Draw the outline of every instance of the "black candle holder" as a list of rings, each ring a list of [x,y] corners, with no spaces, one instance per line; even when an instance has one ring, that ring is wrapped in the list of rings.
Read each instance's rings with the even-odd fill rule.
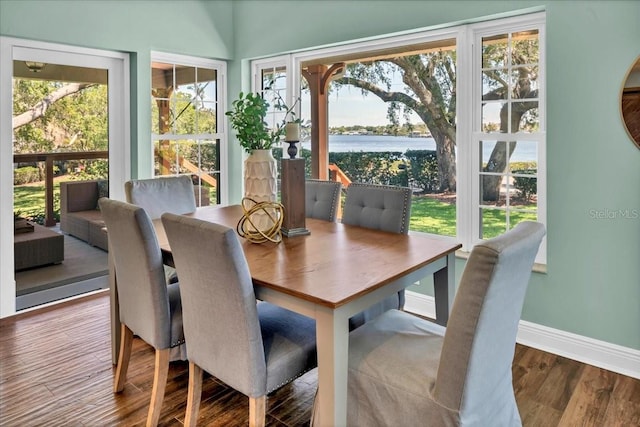
[[[296,144],[300,141],[286,141],[289,145],[287,152],[289,156],[290,159],[295,159],[297,154],[298,149]]]

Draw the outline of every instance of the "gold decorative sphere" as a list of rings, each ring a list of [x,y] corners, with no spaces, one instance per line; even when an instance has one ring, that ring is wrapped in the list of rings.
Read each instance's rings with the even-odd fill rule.
[[[283,223],[284,213],[284,208],[281,203],[273,202],[257,202],[250,198],[245,197],[242,200],[243,217],[238,222],[236,230],[239,235],[253,243],[261,243],[269,241],[275,243],[280,243],[282,239],[281,228]],[[260,219],[259,224],[256,224],[256,218]],[[265,226],[265,222],[269,223]]]

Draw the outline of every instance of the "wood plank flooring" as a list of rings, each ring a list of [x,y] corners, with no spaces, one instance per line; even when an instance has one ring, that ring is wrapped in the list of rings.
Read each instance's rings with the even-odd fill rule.
[[[135,339],[127,381],[123,392],[116,395],[112,391],[114,369],[111,363],[109,328],[109,300],[106,291],[47,308],[0,320],[0,426],[136,426],[145,424],[152,384],[154,351],[139,339]],[[518,345],[513,364],[513,383],[524,426],[640,426],[640,381],[531,348]],[[308,425],[318,376],[315,369],[269,396],[267,404],[267,425],[273,427],[298,426]],[[209,376],[205,376],[199,418],[199,426],[243,426],[248,424],[248,398]],[[184,362],[171,363],[168,383],[160,422],[160,426],[182,426],[184,419],[188,378],[188,364]]]

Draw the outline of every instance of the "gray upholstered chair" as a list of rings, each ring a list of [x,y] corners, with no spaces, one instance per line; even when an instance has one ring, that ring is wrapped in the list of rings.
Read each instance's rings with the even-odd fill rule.
[[[520,426],[521,422],[512,385],[512,366],[518,325],[535,255],[545,232],[543,224],[535,222],[522,222],[506,233],[474,247],[464,270],[446,329],[431,322],[398,310],[391,310],[350,333],[348,383],[348,425],[365,426],[424,425],[441,426]]]
[[[411,210],[411,202],[412,190],[407,187],[358,183],[351,183],[346,191],[345,201],[342,216],[342,223],[395,233],[404,234],[408,233]],[[405,291],[401,290],[397,295],[391,296],[349,319],[350,329],[354,329],[390,309],[403,309],[405,301]]]
[[[130,180],[125,183],[125,189],[126,201],[144,208],[151,219],[155,219],[160,218],[163,213],[167,212],[179,214],[190,213],[196,211],[196,202],[193,183],[190,177],[186,175],[173,176],[135,180]]]
[[[341,182],[312,179],[305,180],[305,203],[306,217],[335,222],[340,200],[340,195],[342,186]]]
[[[147,213],[152,220],[160,218],[163,213],[167,212],[179,214],[193,213],[196,209],[196,200],[194,190],[194,186],[190,176],[184,175],[178,175],[176,176],[171,176],[147,179],[133,180],[125,182],[125,194],[127,202],[144,208]],[[165,266],[164,271],[168,282],[173,283],[178,282],[178,278],[174,268],[169,266]]]
[[[189,364],[189,382],[185,426],[195,426],[200,402],[203,370],[249,397],[249,425],[264,426],[267,395],[317,365],[314,320],[265,302],[257,302],[249,269],[243,250],[235,230],[218,224],[173,214],[163,214],[162,220],[180,279],[184,318],[184,326]]]
[[[179,285],[176,283],[168,285],[164,273],[162,256],[153,225],[145,210],[135,205],[102,197],[99,204],[107,229],[110,252],[115,266],[121,327],[121,336],[120,349],[114,382],[114,392],[120,392],[124,389],[134,333],[155,349],[155,369],[151,400],[147,421],[148,426],[154,426],[158,423],[165,390],[170,360],[186,359],[186,353],[182,322],[182,310]]]

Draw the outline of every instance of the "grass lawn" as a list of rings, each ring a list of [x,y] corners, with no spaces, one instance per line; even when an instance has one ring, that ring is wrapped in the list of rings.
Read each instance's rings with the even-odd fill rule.
[[[33,220],[44,219],[45,207],[45,187],[43,183],[30,184],[14,186],[14,213]],[[59,181],[54,181],[54,210],[55,216],[59,221],[60,197],[60,186]]]
[[[410,230],[452,236],[456,236],[456,205],[440,201],[430,197],[422,196],[414,196],[412,202],[412,211],[410,223]],[[483,224],[483,234],[482,238],[487,239],[501,234],[506,231],[506,212],[498,209],[484,209],[482,218]],[[521,221],[530,220],[537,221],[536,211],[526,212],[513,211],[509,213],[509,221],[511,228]],[[535,209],[535,204],[524,206],[518,206],[519,209]]]
[[[421,197],[413,197],[411,209],[410,230],[450,236],[456,236],[456,205],[442,202],[432,198],[423,196]]]
[[[43,182],[14,186],[14,213],[26,218],[42,224],[44,220],[45,210],[45,187]],[[54,178],[54,215],[57,221],[59,221],[60,201],[60,182],[70,179],[67,177]],[[210,199],[214,204],[217,196],[215,188],[210,188]]]
[[[456,237],[456,203],[446,203],[430,197],[422,196],[414,196],[412,202],[412,210],[410,225],[410,230]],[[14,211],[21,216],[33,219],[44,218],[44,208],[45,191],[44,184],[38,183],[18,186],[14,186]],[[498,235],[506,231],[506,212],[499,210],[487,210],[483,210],[483,227],[484,233],[483,238],[490,238]],[[510,223],[513,227],[516,223],[526,220],[536,220],[536,212],[510,212]],[[54,201],[56,218],[59,219],[59,181],[54,181]],[[215,189],[211,190],[211,200],[215,202]]]

